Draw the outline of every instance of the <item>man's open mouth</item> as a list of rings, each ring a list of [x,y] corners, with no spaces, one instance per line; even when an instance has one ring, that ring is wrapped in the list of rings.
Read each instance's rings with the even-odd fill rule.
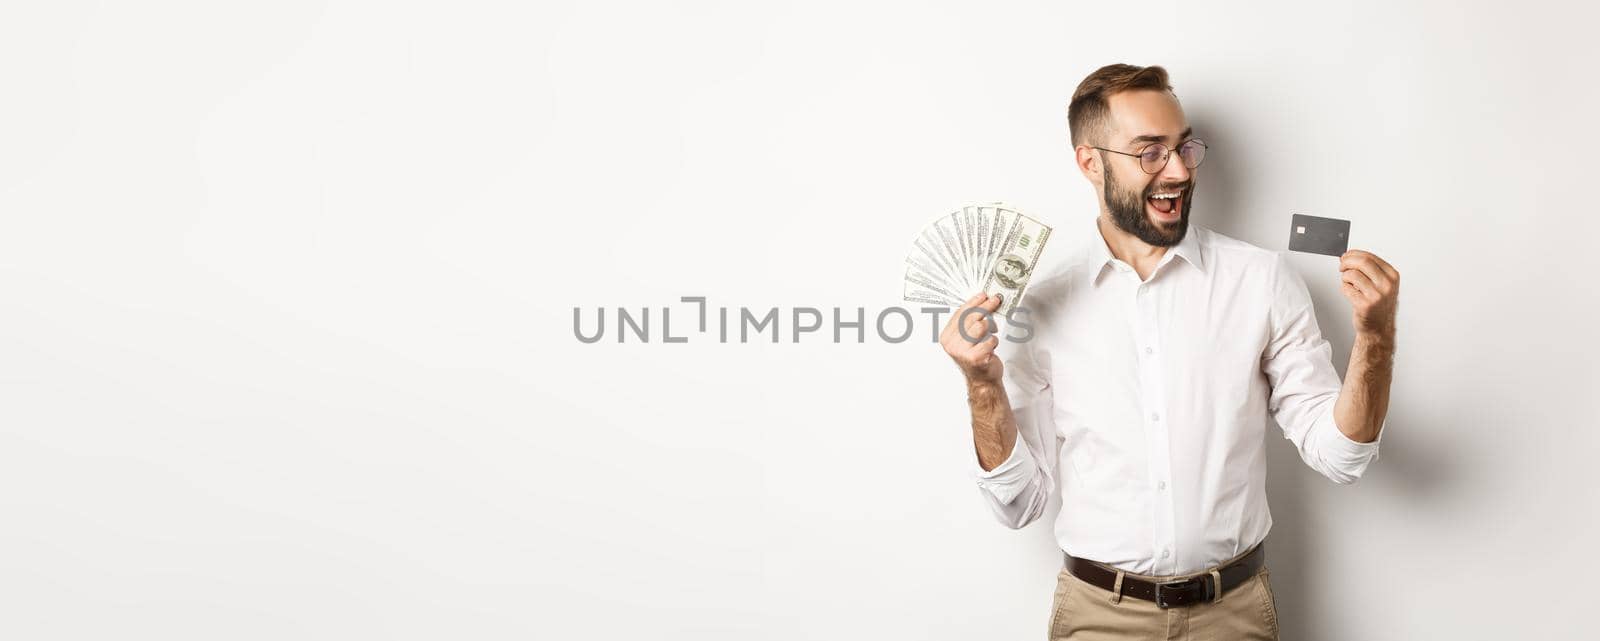
[[[1181,208],[1185,194],[1181,189],[1156,193],[1147,198],[1147,204],[1151,209],[1160,214],[1160,218],[1173,218],[1181,215]]]

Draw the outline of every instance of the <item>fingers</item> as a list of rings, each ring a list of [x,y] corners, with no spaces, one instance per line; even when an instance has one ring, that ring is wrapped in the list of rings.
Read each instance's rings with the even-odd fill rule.
[[[957,338],[969,343],[975,343],[983,339],[991,330],[992,317],[1001,303],[999,295],[987,296],[980,293],[955,310],[947,324],[940,334],[940,341],[945,344]]]
[[[974,364],[981,365],[987,364],[988,360],[993,357],[994,352],[999,343],[999,336],[991,334],[986,339],[974,344],[968,354],[968,356]]]
[[[982,338],[982,333],[987,327],[985,305],[980,303],[961,313],[959,320],[964,331],[963,337],[973,341]]]
[[[1399,271],[1389,263],[1376,255],[1372,255],[1372,259],[1392,281],[1398,282],[1399,278]]]
[[[1400,272],[1389,263],[1377,255],[1361,250],[1356,250],[1361,252],[1371,259],[1390,280],[1398,281]]]
[[[1340,269],[1347,269],[1355,267],[1358,262],[1372,261],[1376,262],[1381,260],[1376,255],[1364,250],[1356,249],[1350,249],[1340,256]]]
[[[947,354],[951,357],[969,378],[980,377],[986,380],[998,375],[1000,369],[999,356],[994,352],[999,344],[998,327],[993,325],[992,317],[1002,303],[1000,295],[988,296],[978,293],[957,309],[941,332],[939,341]]]
[[[999,295],[991,295],[976,307],[980,310],[967,314],[965,323],[966,335],[974,339],[982,338],[992,323],[992,317],[1000,305]]]
[[[956,310],[940,334],[940,342],[946,352],[970,379],[976,376],[987,379],[998,375],[1000,365],[995,352],[1000,340],[997,327],[991,327],[992,317],[1001,303],[1000,297],[979,294],[974,296]]]
[[[1345,286],[1353,288],[1361,297],[1368,298],[1375,297],[1378,293],[1377,286],[1365,271],[1357,269],[1348,269],[1341,272],[1341,278]]]
[[[1400,285],[1400,271],[1379,256],[1363,249],[1351,249],[1339,257],[1339,270],[1359,269],[1376,283],[1391,283],[1396,286]]]
[[[984,301],[986,297],[980,292],[967,300],[955,309],[945,327],[941,332],[941,341],[948,339],[951,334],[956,332],[958,325],[962,322],[964,312]]]
[[[980,306],[976,311],[972,311],[967,314],[966,320],[962,325],[962,338],[970,342],[976,342],[982,339],[988,335],[989,325],[986,317],[983,313]]]
[[[1360,269],[1376,286],[1373,291],[1382,294],[1386,294],[1398,287],[1399,277],[1398,271],[1386,261],[1370,252],[1357,249],[1353,249],[1340,256],[1340,270]]]
[[[1341,282],[1341,290],[1348,298],[1357,299],[1365,299],[1365,294],[1357,287],[1347,282]]]
[[[963,339],[975,343],[981,340],[993,330],[997,329],[993,320],[993,316],[1001,303],[999,295],[990,295],[977,305],[962,312],[958,316],[958,321],[961,325]]]
[[[1374,286],[1362,286],[1365,291],[1377,291],[1376,284],[1387,280],[1387,276],[1376,264],[1368,253],[1357,250],[1353,252],[1347,252],[1348,257],[1341,257],[1340,265],[1341,271],[1352,272],[1358,272],[1364,275],[1367,282]]]

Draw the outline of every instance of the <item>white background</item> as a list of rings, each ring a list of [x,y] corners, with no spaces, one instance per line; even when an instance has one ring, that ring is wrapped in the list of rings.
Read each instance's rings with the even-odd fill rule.
[[[0,635],[7,638],[314,639],[1042,639],[1060,558],[1045,524],[1012,532],[993,520],[966,474],[973,451],[958,372],[927,338],[832,345],[828,330],[779,343],[722,344],[694,330],[684,296],[707,296],[712,307],[881,309],[895,304],[905,243],[927,220],[963,202],[1005,200],[1056,225],[1063,248],[1088,231],[1095,195],[1071,165],[1064,110],[1077,81],[1104,63],[1163,64],[1210,156],[1199,174],[1194,223],[1281,251],[1291,211],[1353,219],[1354,246],[1381,254],[1403,272],[1397,368],[1383,456],[1356,486],[1336,487],[1303,465],[1279,432],[1270,433],[1271,567],[1286,639],[1573,638],[1592,617],[1596,527],[1596,178],[1593,14],[1555,2],[1121,3],[471,3],[7,3],[0,15]],[[1342,372],[1353,334],[1332,258],[1295,254]],[[651,343],[575,340],[572,310],[654,307]],[[658,312],[666,305],[687,344],[661,344]]]

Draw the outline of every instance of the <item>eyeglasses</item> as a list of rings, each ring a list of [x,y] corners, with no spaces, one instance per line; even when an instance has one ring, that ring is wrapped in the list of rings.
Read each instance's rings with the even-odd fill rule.
[[[1141,167],[1146,173],[1157,174],[1165,168],[1171,155],[1172,150],[1161,143],[1157,142],[1144,147],[1138,154],[1133,154],[1100,147],[1092,147],[1100,150],[1139,158]],[[1176,151],[1183,160],[1184,165],[1191,170],[1198,167],[1204,159],[1207,148],[1206,142],[1196,139],[1192,139],[1181,144]]]

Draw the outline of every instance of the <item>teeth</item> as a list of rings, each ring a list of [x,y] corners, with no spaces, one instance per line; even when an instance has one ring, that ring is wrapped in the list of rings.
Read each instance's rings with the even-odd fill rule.
[[[1179,193],[1174,192],[1169,194],[1159,194],[1151,196],[1151,198],[1168,199],[1179,197]]]

